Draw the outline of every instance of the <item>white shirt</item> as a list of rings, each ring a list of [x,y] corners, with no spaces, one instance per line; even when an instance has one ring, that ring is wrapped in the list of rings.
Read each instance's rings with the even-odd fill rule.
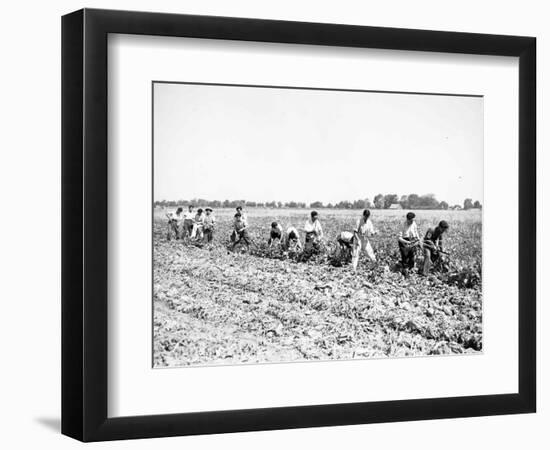
[[[340,240],[341,240],[348,243],[352,242],[354,235],[355,234],[349,231],[342,231],[340,234]]]
[[[184,214],[184,218],[185,220],[189,220],[194,221],[195,215],[197,213],[190,211],[186,211]]]
[[[289,226],[286,231],[286,234],[287,236],[293,233],[297,236],[295,237],[299,237],[299,233],[297,229],[293,226]]]
[[[245,212],[241,211],[241,218],[245,223],[249,223],[247,221],[247,214]]]
[[[204,224],[207,225],[214,225],[215,223],[215,218],[213,214],[212,213],[209,215],[205,214],[204,219]]]
[[[205,223],[204,222],[205,215],[204,213],[200,214],[197,213],[194,218],[194,223],[199,224]]]
[[[375,231],[371,220],[367,218],[365,222],[364,216],[357,220],[357,230],[360,235],[363,236],[367,237],[372,235],[375,234]]]
[[[178,222],[178,223],[183,220],[183,214],[177,214],[177,212],[172,212],[168,214],[168,217],[170,220],[174,220]]]
[[[304,227],[304,231],[307,233],[314,232],[319,236],[323,236],[323,232],[322,227],[318,219],[313,222],[310,218],[305,223]]]
[[[406,220],[403,225],[403,227],[400,233],[400,237],[404,238],[415,239],[420,239],[420,238],[416,222],[413,221],[411,225],[409,225]]]
[[[283,233],[283,229],[281,225],[279,224],[277,224],[277,226],[275,228],[271,227],[271,230],[278,230],[281,234]]]

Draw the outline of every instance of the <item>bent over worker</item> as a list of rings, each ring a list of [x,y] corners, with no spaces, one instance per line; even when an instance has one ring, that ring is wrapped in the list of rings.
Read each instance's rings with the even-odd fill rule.
[[[300,240],[299,231],[295,227],[291,225],[287,229],[284,234],[283,247],[285,251],[302,251],[302,244]]]
[[[422,274],[424,275],[428,275],[433,264],[439,262],[442,254],[444,252],[443,245],[443,234],[448,230],[449,226],[445,220],[441,220],[435,228],[430,228],[426,233],[423,244],[424,256],[424,260]]]
[[[270,232],[270,237],[268,241],[268,245],[270,248],[274,244],[275,240],[278,240],[280,244],[283,240],[283,230],[281,225],[277,222],[272,222]]]

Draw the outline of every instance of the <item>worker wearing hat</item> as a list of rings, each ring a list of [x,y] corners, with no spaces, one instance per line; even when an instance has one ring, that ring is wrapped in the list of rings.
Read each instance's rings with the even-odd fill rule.
[[[213,234],[215,225],[215,218],[213,214],[213,210],[208,206],[205,210],[205,215],[203,224],[203,228],[204,240],[208,243],[212,242],[213,238]]]

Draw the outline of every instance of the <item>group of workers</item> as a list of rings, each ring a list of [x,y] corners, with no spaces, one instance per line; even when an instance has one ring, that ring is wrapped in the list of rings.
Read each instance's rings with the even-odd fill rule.
[[[445,220],[440,221],[437,226],[428,229],[423,239],[420,236],[413,212],[408,212],[404,223],[398,235],[398,245],[401,258],[401,269],[405,275],[414,268],[416,251],[420,249],[423,253],[424,261],[421,270],[421,274],[428,275],[432,267],[442,261],[442,255],[447,254],[443,248],[443,236],[450,226]],[[179,206],[175,212],[166,214],[168,221],[168,240],[174,234],[176,238],[188,238],[193,241],[210,243],[213,239],[215,224],[215,217],[211,208],[199,208],[195,213],[193,205],[189,205],[187,213]],[[324,235],[318,212],[312,210],[302,229],[305,233],[305,241],[303,246],[298,229],[292,225],[285,229],[277,222],[272,222],[268,242],[270,248],[278,243],[285,252],[301,252],[305,250],[312,253],[321,251]],[[356,272],[360,254],[365,254],[370,261],[376,262],[376,257],[369,238],[377,233],[370,218],[371,211],[365,208],[353,231],[342,231],[337,238],[339,249],[351,257],[352,267]],[[230,237],[232,251],[239,243],[248,246],[255,243],[249,237],[247,216],[239,205],[234,215],[232,231]]]

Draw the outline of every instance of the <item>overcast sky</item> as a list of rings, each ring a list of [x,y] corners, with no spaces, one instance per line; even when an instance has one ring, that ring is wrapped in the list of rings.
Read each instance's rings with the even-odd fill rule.
[[[273,201],[333,202],[368,198],[372,201],[376,194],[435,194],[438,200],[461,204],[466,197],[483,200],[483,98],[473,97],[269,88],[154,83],[154,200],[172,200],[198,198],[225,200]]]

